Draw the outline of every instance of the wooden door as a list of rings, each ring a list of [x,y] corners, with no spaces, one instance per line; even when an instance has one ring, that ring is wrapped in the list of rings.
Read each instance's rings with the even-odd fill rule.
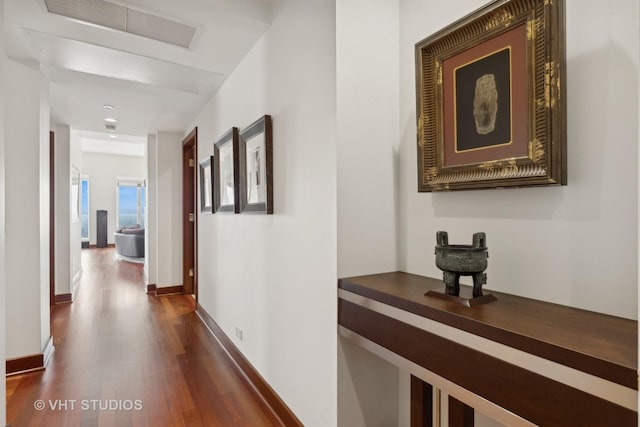
[[[197,151],[197,128],[194,128],[192,132],[183,140],[183,289],[185,294],[195,294],[197,299],[197,224],[196,203]]]

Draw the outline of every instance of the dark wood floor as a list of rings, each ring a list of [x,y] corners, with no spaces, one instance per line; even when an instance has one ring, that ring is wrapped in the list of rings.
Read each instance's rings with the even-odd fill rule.
[[[115,261],[113,249],[91,249],[81,252],[84,272],[73,303],[55,306],[52,315],[52,331],[54,338],[55,352],[46,370],[7,378],[7,419],[12,427],[35,426],[169,426],[173,427],[222,426],[274,426],[280,424],[269,410],[243,381],[221,348],[195,315],[193,298],[189,296],[146,296],[144,290],[141,265]],[[45,410],[38,411],[33,406],[38,399],[44,400]],[[61,400],[68,406],[65,410],[50,407]],[[110,410],[118,405],[124,409]]]

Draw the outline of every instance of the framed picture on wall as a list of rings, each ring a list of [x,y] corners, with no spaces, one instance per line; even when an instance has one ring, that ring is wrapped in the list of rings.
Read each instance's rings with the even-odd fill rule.
[[[532,0],[498,0],[487,5],[416,44],[416,81],[418,160],[418,189],[422,192],[498,187],[566,184],[566,123],[564,29],[564,1]]]
[[[213,213],[213,188],[212,184],[213,180],[213,173],[212,169],[213,161],[213,156],[209,156],[200,162],[199,166],[200,178],[199,182],[200,184],[200,202],[201,212],[206,213]]]
[[[213,212],[225,212],[240,213],[239,190],[239,168],[238,164],[239,150],[239,135],[238,128],[234,127],[214,143],[213,170]]]
[[[272,124],[270,115],[265,115],[240,132],[240,212],[245,213],[256,213],[273,214],[273,169]]]

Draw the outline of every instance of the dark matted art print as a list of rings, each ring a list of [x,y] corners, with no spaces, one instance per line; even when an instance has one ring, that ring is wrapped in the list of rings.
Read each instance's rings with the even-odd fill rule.
[[[453,73],[455,136],[455,152],[459,153],[472,150],[480,150],[512,143],[511,120],[511,46],[507,46],[486,56],[455,68]],[[471,116],[474,120],[471,126],[468,120]]]

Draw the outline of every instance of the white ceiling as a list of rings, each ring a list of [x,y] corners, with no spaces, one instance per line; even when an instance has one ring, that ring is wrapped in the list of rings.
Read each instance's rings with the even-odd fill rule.
[[[51,119],[53,124],[67,124],[77,130],[93,132],[88,139],[110,141],[104,127],[104,117],[115,117],[118,121],[116,134],[145,137],[158,131],[186,132],[192,119],[253,46],[271,23],[273,9],[285,0],[108,0],[112,3],[197,28],[189,49],[133,34],[80,21],[47,12],[44,0],[5,0],[5,38],[8,56],[16,60],[40,62],[50,82]],[[104,110],[103,104],[114,105],[114,111]],[[104,0],[88,0],[99,3]]]
[[[81,148],[82,152],[90,152],[97,153],[125,155],[143,157],[145,156],[145,146],[146,138],[134,136],[118,134],[109,134],[105,140],[105,135],[103,132],[83,131],[77,131],[79,139],[81,143]]]

